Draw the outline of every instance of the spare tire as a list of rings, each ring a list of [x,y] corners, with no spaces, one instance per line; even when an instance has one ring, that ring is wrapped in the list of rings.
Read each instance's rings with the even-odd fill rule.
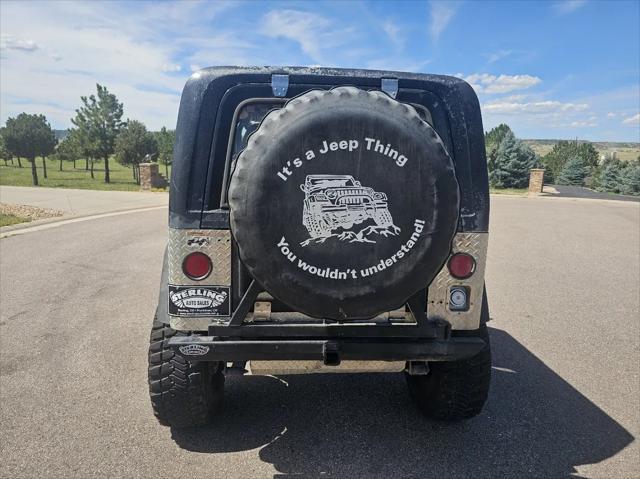
[[[313,90],[291,100],[284,107],[270,112],[249,139],[247,146],[238,157],[229,187],[230,225],[242,260],[252,276],[273,296],[298,311],[314,317],[338,320],[369,318],[383,312],[401,307],[411,295],[428,286],[445,262],[458,221],[459,191],[453,163],[440,138],[431,126],[422,120],[413,106],[398,102],[380,91],[366,91],[353,87],[339,87],[328,91]]]

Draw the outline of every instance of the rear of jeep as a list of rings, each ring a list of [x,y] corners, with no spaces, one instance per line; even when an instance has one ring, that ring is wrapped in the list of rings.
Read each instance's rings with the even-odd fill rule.
[[[226,374],[233,372],[260,374],[394,372],[405,374],[411,398],[427,416],[443,420],[466,419],[479,413],[488,394],[491,366],[484,274],[488,236],[489,196],[482,124],[477,97],[465,82],[451,77],[393,72],[313,68],[248,68],[222,67],[202,70],[191,77],[184,89],[179,112],[170,191],[169,236],[149,353],[149,387],[154,413],[162,424],[178,427],[204,425],[221,409]]]

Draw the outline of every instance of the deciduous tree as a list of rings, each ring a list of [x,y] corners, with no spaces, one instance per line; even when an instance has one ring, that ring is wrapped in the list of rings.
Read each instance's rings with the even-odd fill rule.
[[[0,129],[0,158],[4,159],[5,165],[6,167],[9,159],[13,159],[10,157],[12,156],[8,149],[6,148],[4,139],[3,130],[4,132],[4,127]]]
[[[35,158],[40,155],[43,159],[53,152],[56,144],[55,135],[44,115],[21,113],[15,118],[7,118],[5,130],[3,135],[7,146],[16,156],[26,157],[31,163],[32,180],[34,185],[38,186],[38,179]]]
[[[158,148],[154,135],[147,130],[144,124],[136,120],[129,120],[119,134],[115,143],[115,154],[117,161],[124,165],[131,165],[134,170],[134,177],[139,183],[139,175],[137,174],[138,166],[143,159],[147,154],[152,155],[157,154]]]
[[[78,143],[78,135],[70,132],[58,145],[56,149],[55,156],[59,161],[59,171],[63,171],[63,161],[73,161],[75,166],[75,161],[81,157],[80,145]]]
[[[168,168],[172,161],[173,155],[173,149],[175,138],[175,130],[167,130],[166,127],[162,127],[160,131],[155,133],[155,137],[157,145],[158,155],[158,162],[165,166],[165,175],[168,179],[169,175]]]

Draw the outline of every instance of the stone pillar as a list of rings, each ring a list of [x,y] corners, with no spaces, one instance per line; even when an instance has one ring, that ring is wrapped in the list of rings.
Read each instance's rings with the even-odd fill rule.
[[[529,185],[528,190],[529,194],[538,194],[542,193],[543,189],[544,173],[545,169],[531,169],[530,172]]]
[[[140,186],[142,190],[149,190],[154,187],[153,182],[154,178],[158,175],[158,163],[140,163],[139,166],[140,182]]]

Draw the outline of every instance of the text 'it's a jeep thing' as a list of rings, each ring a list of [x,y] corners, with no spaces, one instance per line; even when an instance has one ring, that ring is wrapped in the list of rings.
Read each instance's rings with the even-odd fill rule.
[[[226,374],[372,373],[394,371],[405,375],[409,392],[419,409],[432,419],[455,420],[473,417],[481,411],[489,391],[491,356],[486,324],[489,316],[484,283],[489,214],[488,180],[479,102],[470,86],[457,78],[425,74],[321,68],[217,67],[197,71],[185,85],[179,110],[170,189],[169,234],[149,352],[149,388],[154,412],[160,423],[178,428],[207,424],[221,409]]]

